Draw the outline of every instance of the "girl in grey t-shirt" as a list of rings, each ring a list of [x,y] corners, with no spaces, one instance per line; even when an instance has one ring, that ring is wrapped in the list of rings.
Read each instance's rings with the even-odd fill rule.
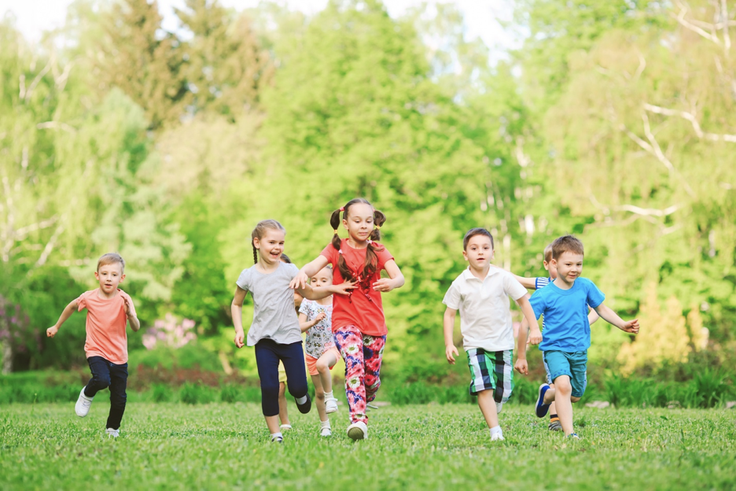
[[[283,438],[278,426],[278,362],[283,362],[287,374],[289,391],[296,400],[299,411],[306,414],[311,408],[311,401],[308,396],[300,327],[294,306],[293,291],[288,284],[299,272],[295,265],[282,263],[280,259],[284,247],[285,229],[277,220],[262,220],[251,233],[255,266],[243,270],[236,282],[237,286],[231,308],[235,330],[235,343],[238,348],[245,346],[246,339],[242,323],[242,306],[246,295],[250,291],[254,305],[253,320],[247,335],[247,346],[254,346],[262,392],[262,409],[273,442],[281,442]],[[354,287],[352,282],[318,288],[297,288],[297,292],[308,299],[315,300],[334,294],[345,294]]]

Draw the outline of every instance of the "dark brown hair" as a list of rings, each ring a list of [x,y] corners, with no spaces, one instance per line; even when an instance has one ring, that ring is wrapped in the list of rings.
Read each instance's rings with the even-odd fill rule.
[[[255,238],[261,239],[265,233],[266,229],[279,230],[285,231],[284,227],[277,221],[272,219],[267,219],[259,222],[253,230],[251,234],[251,242],[253,250],[254,264],[258,264],[258,251],[254,243]]]
[[[99,272],[100,267],[104,265],[112,264],[117,263],[121,264],[121,270],[124,271],[125,266],[125,262],[121,255],[117,253],[107,253],[99,258],[97,266],[97,271]]]
[[[373,209],[374,228],[371,232],[369,238],[370,240],[367,247],[365,263],[362,271],[358,274],[364,282],[376,273],[378,266],[378,258],[375,251],[382,251],[383,247],[373,242],[380,240],[380,228],[386,220],[385,216],[381,211],[374,209],[370,202],[363,198],[356,198],[351,200],[341,208],[333,211],[330,220],[330,224],[335,232],[331,243],[336,250],[340,253],[341,245],[341,240],[337,232],[342,219],[347,220],[350,207],[356,204],[366,204]],[[347,266],[343,255],[339,254],[337,266],[344,281],[352,281],[357,279]]]
[[[555,239],[552,244],[552,258],[557,259],[565,252],[570,252],[577,254],[584,255],[584,248],[582,242],[572,235],[567,235]]]
[[[491,233],[487,229],[483,228],[473,228],[466,233],[463,240],[463,251],[467,250],[467,245],[470,239],[475,236],[480,235],[486,236],[490,239],[491,243],[491,248],[495,250],[494,241]]]

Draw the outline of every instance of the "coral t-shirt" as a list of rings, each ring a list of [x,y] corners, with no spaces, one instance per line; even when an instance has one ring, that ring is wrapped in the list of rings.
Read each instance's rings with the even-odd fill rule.
[[[87,308],[85,352],[87,358],[98,355],[115,364],[126,364],[128,360],[126,328],[127,320],[124,298],[130,299],[129,295],[118,288],[117,295],[111,298],[100,298],[97,289],[82,294],[77,298],[78,312]]]
[[[366,279],[361,276],[364,268],[367,248],[357,249],[350,246],[347,239],[343,239],[341,243],[341,252],[349,269],[359,281],[358,287],[349,295],[333,295],[332,331],[336,333],[340,328],[350,325],[358,327],[361,333],[373,336],[382,336],[387,334],[387,330],[382,305],[381,294],[373,289],[373,284],[381,277],[380,273],[387,262],[395,258],[384,248],[376,253],[378,261],[376,273]],[[333,285],[339,285],[345,281],[336,265],[340,254],[330,243],[321,253],[333,267]],[[373,243],[377,247],[383,247],[378,243]]]

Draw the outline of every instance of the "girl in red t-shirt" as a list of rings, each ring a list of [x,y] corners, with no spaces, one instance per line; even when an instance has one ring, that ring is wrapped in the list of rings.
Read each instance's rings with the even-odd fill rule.
[[[345,385],[351,420],[351,424],[347,430],[348,436],[355,440],[367,438],[366,404],[374,399],[380,384],[379,374],[387,332],[380,294],[403,286],[404,278],[392,255],[380,244],[374,241],[380,240],[380,228],[386,219],[383,213],[376,209],[364,198],[356,198],[332,213],[330,223],[335,231],[332,241],[322,252],[319,257],[303,267],[291,283],[291,288],[303,288],[308,278],[329,264],[333,266],[333,284],[340,284],[346,281],[357,281],[355,290],[346,295],[333,295],[332,329],[336,344],[346,364],[346,378]],[[348,238],[341,240],[337,233],[340,220],[348,233]],[[385,268],[389,278],[381,278],[381,272]]]

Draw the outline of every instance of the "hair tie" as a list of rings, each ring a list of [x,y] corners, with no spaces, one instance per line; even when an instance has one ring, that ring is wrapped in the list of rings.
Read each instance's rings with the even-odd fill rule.
[[[381,226],[379,225],[375,225],[375,229],[380,229]]]
[[[333,229],[335,235],[339,234],[338,233],[338,229]]]
[[[339,250],[338,251],[339,254],[343,254],[342,250],[341,249]]]
[[[340,212],[344,212],[345,211],[344,208],[345,207],[341,207],[339,210]]]
[[[368,239],[367,242],[367,244],[371,244],[374,242],[370,239]]]

